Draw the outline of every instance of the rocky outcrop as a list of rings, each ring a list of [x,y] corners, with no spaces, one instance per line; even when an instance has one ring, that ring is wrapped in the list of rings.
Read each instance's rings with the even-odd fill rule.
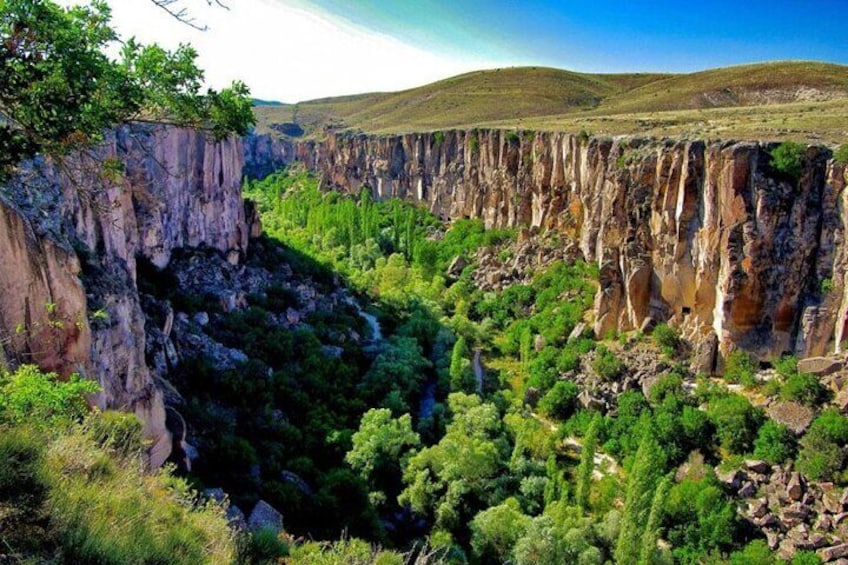
[[[102,408],[133,409],[145,424],[145,435],[153,440],[150,457],[153,466],[163,463],[170,451],[162,394],[145,362],[144,318],[137,289],[138,256],[161,268],[168,264],[174,250],[184,247],[210,247],[237,262],[246,249],[249,232],[240,192],[243,150],[239,140],[216,142],[202,132],[180,128],[136,126],[115,131],[95,153],[75,155],[59,165],[38,160],[28,165],[18,178],[3,188],[0,203],[0,331],[7,356],[18,362],[32,361],[61,373],[79,372],[99,381],[103,390],[94,401]],[[110,182],[100,170],[103,162],[120,164],[124,174]]]
[[[843,243],[848,217],[844,212],[845,168],[831,161],[828,149],[809,147],[805,155],[800,180],[784,177],[770,166],[769,145],[753,142],[704,143],[699,141],[657,142],[630,138],[585,140],[568,134],[472,130],[376,137],[360,135],[331,134],[326,141],[297,143],[296,158],[321,175],[324,185],[355,192],[368,185],[377,197],[397,197],[420,203],[444,218],[480,217],[488,226],[526,226],[557,230],[578,244],[584,258],[600,266],[600,284],[595,303],[595,333],[639,329],[647,318],[670,321],[696,342],[696,350],[708,357],[716,344],[722,354],[737,346],[766,358],[790,351],[804,357],[838,349],[845,336],[848,313],[848,285],[845,280],[848,251]]]

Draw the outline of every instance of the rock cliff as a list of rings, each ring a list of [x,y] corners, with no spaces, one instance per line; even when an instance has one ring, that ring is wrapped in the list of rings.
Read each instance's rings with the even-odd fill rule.
[[[229,261],[237,262],[246,249],[249,233],[240,192],[244,150],[239,140],[216,142],[201,132],[180,128],[135,126],[116,130],[93,154],[72,155],[62,166],[38,160],[27,165],[19,176],[0,190],[0,334],[6,358],[14,362],[34,362],[63,374],[79,372],[99,381],[104,389],[94,401],[102,408],[132,409],[145,423],[145,435],[153,440],[149,461],[154,467],[166,460],[171,448],[161,390],[145,361],[145,321],[138,294],[136,260],[141,256],[160,268],[167,265],[174,250],[183,247],[210,247],[227,255]],[[103,161],[120,163],[125,174],[110,182],[96,172]]]
[[[848,225],[848,214],[844,213],[846,169],[832,161],[826,148],[808,147],[800,179],[787,178],[770,166],[769,145],[760,143],[583,139],[568,134],[472,130],[386,136],[331,134],[326,141],[297,143],[294,158],[320,174],[325,185],[353,192],[369,185],[377,197],[399,197],[420,203],[444,218],[480,217],[488,226],[530,226],[561,231],[578,243],[585,259],[600,265],[600,286],[595,300],[595,333],[639,329],[648,319],[667,320],[680,327],[695,344],[699,370],[711,370],[732,347],[741,347],[765,359],[789,351],[805,357],[839,349],[845,336],[848,299],[845,268],[848,258],[843,236]]]

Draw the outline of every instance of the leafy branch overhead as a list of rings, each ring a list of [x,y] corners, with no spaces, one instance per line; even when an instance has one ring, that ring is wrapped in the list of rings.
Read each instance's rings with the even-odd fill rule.
[[[39,153],[54,156],[66,155],[71,149],[99,142],[106,128],[138,120],[206,128],[219,139],[231,134],[244,134],[253,123],[248,87],[239,81],[222,90],[203,89],[203,71],[196,66],[197,52],[189,45],[180,45],[174,52],[155,45],[143,45],[132,39],[123,42],[117,61],[107,54],[107,48],[120,41],[110,24],[110,8],[101,0],[92,1],[90,6],[63,8],[48,0],[8,0],[0,4],[0,178],[9,174],[21,160]]]

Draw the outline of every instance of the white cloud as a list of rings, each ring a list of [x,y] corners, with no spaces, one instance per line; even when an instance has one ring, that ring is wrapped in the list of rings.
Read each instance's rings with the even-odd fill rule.
[[[235,79],[246,81],[255,97],[291,102],[320,97],[375,91],[387,91],[408,88],[471,70],[493,66],[490,62],[478,60],[461,60],[421,49],[389,36],[356,26],[294,0],[227,0],[228,10],[208,6],[199,0],[184,0],[182,5],[191,11],[196,20],[210,28],[202,33],[177,22],[147,0],[112,0],[113,25],[123,37],[135,36],[142,42],[156,42],[171,49],[181,42],[191,43],[199,52],[198,64],[205,70],[208,84],[220,88]],[[62,0],[64,4],[77,3],[70,0]]]

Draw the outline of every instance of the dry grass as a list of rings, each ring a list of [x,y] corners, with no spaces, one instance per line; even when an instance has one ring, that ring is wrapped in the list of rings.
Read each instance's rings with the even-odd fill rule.
[[[661,137],[791,139],[799,141],[836,144],[848,141],[848,66],[807,62],[779,62],[723,68],[683,75],[637,74],[593,75],[539,67],[502,69],[470,73],[398,93],[376,93],[311,101],[293,105],[256,107],[258,131],[267,132],[276,124],[291,122],[301,125],[309,137],[322,137],[327,126],[373,133],[396,133],[454,128],[491,127],[575,131],[584,129],[599,135],[642,135]]]

